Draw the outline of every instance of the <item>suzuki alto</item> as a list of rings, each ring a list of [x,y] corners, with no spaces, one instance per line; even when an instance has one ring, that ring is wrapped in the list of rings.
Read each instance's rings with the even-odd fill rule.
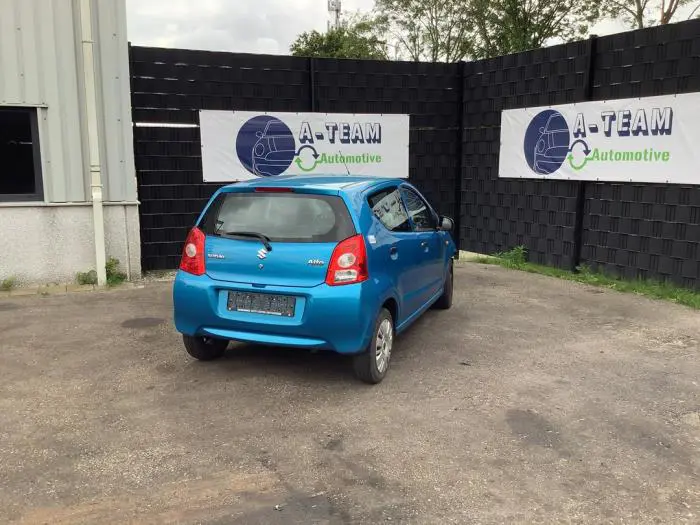
[[[429,308],[450,309],[453,295],[453,259],[457,249],[451,235],[453,220],[439,216],[414,186],[401,180],[364,177],[362,176],[281,176],[240,183],[221,188],[212,196],[186,239],[173,290],[175,327],[183,336],[185,349],[194,358],[207,361],[222,357],[230,341],[331,351],[353,356],[354,371],[360,379],[373,385],[382,381],[387,373],[396,337]]]

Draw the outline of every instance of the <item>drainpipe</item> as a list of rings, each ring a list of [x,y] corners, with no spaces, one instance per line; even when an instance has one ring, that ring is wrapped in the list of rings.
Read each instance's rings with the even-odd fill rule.
[[[82,48],[83,55],[82,68],[85,90],[85,106],[87,121],[89,159],[94,231],[95,259],[98,284],[103,287],[106,283],[106,258],[102,184],[99,144],[96,82],[92,20],[92,0],[80,0],[80,20]]]

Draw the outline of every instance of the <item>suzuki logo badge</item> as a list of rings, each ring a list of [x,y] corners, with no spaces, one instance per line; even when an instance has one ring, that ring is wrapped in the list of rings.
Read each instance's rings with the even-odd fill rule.
[[[265,248],[261,248],[257,253],[258,258],[262,260],[264,260],[267,256],[268,252]]]

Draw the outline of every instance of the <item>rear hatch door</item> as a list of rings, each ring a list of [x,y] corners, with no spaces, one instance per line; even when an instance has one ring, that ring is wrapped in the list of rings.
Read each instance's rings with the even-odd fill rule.
[[[269,286],[313,287],[325,282],[328,265],[334,249],[339,242],[355,234],[355,228],[344,201],[337,195],[328,195],[278,189],[274,191],[236,191],[221,193],[208,209],[199,226],[207,235],[205,248],[206,272],[214,280]]]

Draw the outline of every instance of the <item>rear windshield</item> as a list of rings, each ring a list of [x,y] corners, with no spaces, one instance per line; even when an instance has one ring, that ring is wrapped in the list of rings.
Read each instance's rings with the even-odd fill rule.
[[[229,232],[239,232],[258,233],[269,237],[271,241],[302,243],[322,243],[339,242],[355,234],[355,229],[345,204],[341,198],[333,196],[286,193],[222,193],[212,204],[202,222],[201,227],[207,235],[224,235]]]

